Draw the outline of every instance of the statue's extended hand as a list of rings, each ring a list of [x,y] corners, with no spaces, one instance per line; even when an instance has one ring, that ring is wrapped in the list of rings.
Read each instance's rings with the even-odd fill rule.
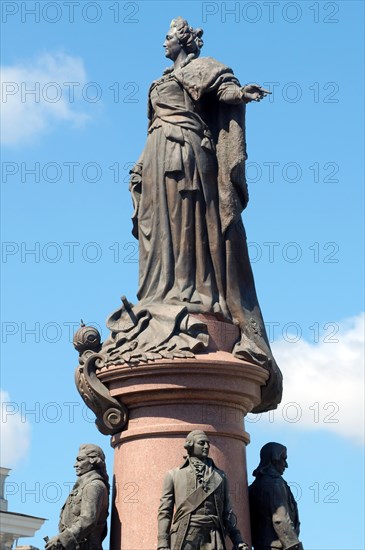
[[[271,92],[270,91],[263,88],[257,84],[248,84],[243,87],[242,90],[244,97],[249,101],[260,101],[269,94],[271,94]]]
[[[249,546],[246,543],[242,542],[243,543],[239,543],[235,548],[238,550],[249,550]]]
[[[59,541],[58,536],[55,536],[50,539],[47,542],[45,546],[45,550],[58,550],[62,549],[62,546],[60,542]]]

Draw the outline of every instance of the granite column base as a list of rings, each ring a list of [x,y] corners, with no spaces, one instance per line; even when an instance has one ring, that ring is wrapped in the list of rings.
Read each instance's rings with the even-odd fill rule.
[[[184,445],[186,436],[192,429],[201,429],[207,433],[211,441],[210,456],[218,467],[226,472],[229,482],[231,504],[237,516],[238,526],[246,541],[250,543],[250,534],[246,464],[246,446],[249,442],[249,436],[244,427],[244,416],[260,403],[260,389],[269,376],[265,369],[234,358],[229,352],[215,351],[188,359],[161,360],[131,367],[126,365],[112,366],[102,369],[98,376],[109,389],[111,395],[127,406],[129,413],[129,422],[126,430],[113,436],[111,442],[114,449],[114,486],[110,550],[153,550],[157,548],[157,515],[163,480],[167,470],[181,466],[185,454]]]

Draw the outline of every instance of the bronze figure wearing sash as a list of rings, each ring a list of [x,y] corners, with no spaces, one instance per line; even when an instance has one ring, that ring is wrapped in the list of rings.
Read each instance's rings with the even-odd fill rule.
[[[184,463],[181,467],[169,471],[166,475],[158,515],[158,550],[226,550],[225,541],[225,535],[229,536],[233,544],[237,549],[244,550],[248,549],[242,538],[240,531],[236,528],[236,517],[231,506],[228,493],[228,483],[225,473],[216,467],[213,461],[208,457],[210,444],[209,439],[205,433],[199,430],[194,430],[188,434],[184,447],[188,454]]]

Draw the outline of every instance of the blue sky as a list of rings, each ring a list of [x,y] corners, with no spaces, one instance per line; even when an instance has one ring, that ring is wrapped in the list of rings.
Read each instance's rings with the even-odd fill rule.
[[[143,148],[146,132],[146,102],[148,86],[168,64],[161,47],[171,19],[180,14],[205,31],[202,55],[212,56],[232,67],[242,84],[255,81],[271,88],[274,94],[261,103],[248,106],[247,120],[249,204],[244,220],[260,303],[271,335],[274,352],[285,377],[284,401],[276,412],[248,419],[246,427],[252,438],[247,450],[249,481],[262,445],[271,439],[288,445],[289,468],[284,476],[297,493],[305,550],[360,550],[364,549],[363,516],[363,292],[363,2],[116,2],[98,2],[2,2],[2,246],[2,448],[2,466],[13,468],[7,490],[10,510],[49,518],[31,544],[42,547],[42,536],[56,534],[59,511],[74,480],[73,463],[79,443],[94,441],[105,449],[111,474],[113,459],[108,439],[98,433],[73,384],[73,372],[78,360],[72,345],[72,334],[81,318],[98,326],[106,338],[105,319],[117,306],[123,293],[133,302],[137,288],[138,248],[130,232],[132,208],[128,190],[128,170]]]

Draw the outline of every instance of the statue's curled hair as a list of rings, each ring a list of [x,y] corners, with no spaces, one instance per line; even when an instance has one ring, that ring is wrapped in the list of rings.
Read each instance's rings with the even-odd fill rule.
[[[205,432],[200,430],[193,430],[187,435],[184,447],[187,451],[188,457],[191,454],[196,438],[201,437],[205,438],[207,437]]]
[[[203,30],[200,28],[195,29],[189,25],[187,21],[180,16],[171,21],[170,28],[176,28],[176,36],[186,52],[190,56],[188,57],[196,58],[200,55],[200,51],[203,45],[203,41],[201,38],[203,34]]]
[[[105,456],[103,450],[99,446],[92,444],[81,444],[80,447],[80,452],[83,451],[92,461],[95,470],[98,470],[100,474],[103,478],[109,490],[109,478],[106,469]]]

